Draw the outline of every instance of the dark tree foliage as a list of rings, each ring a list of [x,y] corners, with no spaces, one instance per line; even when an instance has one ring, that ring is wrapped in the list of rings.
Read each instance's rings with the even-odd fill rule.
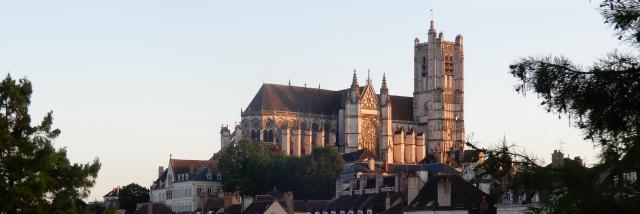
[[[0,84],[0,213],[82,213],[88,210],[77,206],[77,201],[88,196],[89,188],[93,186],[100,167],[98,159],[86,164],[71,164],[67,158],[66,150],[53,148],[52,142],[61,132],[57,129],[52,128],[53,117],[51,112],[47,113],[43,120],[37,125],[33,125],[28,111],[32,89],[31,82],[26,79],[14,80],[8,75]]]
[[[271,157],[264,143],[250,140],[243,140],[238,143],[228,147],[221,158],[219,166],[223,179],[223,189],[228,192],[236,191],[236,188],[246,194],[252,195],[259,194],[263,194],[269,191],[273,186],[270,180],[271,176],[271,168],[272,164]]]
[[[315,148],[310,155],[299,158],[270,153],[264,143],[247,140],[243,140],[227,148],[220,160],[220,167],[223,177],[223,189],[228,192],[239,190],[244,194],[251,195],[264,194],[274,188],[283,191],[293,191],[295,199],[331,199],[335,194],[335,180],[343,169],[344,161],[335,147]]]
[[[564,166],[556,169],[548,167],[537,166],[533,161],[530,166],[511,178],[510,190],[519,191],[536,191],[545,193],[544,206],[539,211],[550,213],[630,213],[640,201],[640,185],[638,180],[625,180],[621,175],[640,171],[640,57],[634,53],[624,53],[613,51],[589,66],[581,66],[562,56],[536,57],[525,57],[509,66],[510,72],[519,82],[515,90],[524,95],[531,92],[535,94],[542,100],[541,104],[547,111],[567,116],[575,126],[584,131],[585,139],[590,140],[600,148],[600,161],[596,166],[588,168],[574,161],[565,161]],[[604,0],[600,5],[601,12],[606,22],[614,27],[619,39],[627,41],[635,49],[640,43],[640,2],[635,0]],[[495,166],[485,165],[485,170],[492,171],[500,170]],[[492,160],[500,162],[501,155],[495,155]]]
[[[121,209],[125,209],[127,213],[132,213],[135,211],[137,203],[142,203],[150,201],[150,193],[148,189],[139,185],[135,183],[131,183],[131,184],[124,186],[118,195],[118,204]]]

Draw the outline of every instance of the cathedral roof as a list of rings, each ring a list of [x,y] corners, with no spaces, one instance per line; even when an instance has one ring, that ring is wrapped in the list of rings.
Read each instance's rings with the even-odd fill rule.
[[[337,113],[341,105],[342,99],[341,93],[334,91],[312,88],[293,86],[269,84],[263,84],[262,86],[249,105],[246,111],[258,111],[262,110],[275,111],[284,111],[321,114],[333,114]]]
[[[392,110],[392,119],[395,120],[413,121],[414,120],[413,115],[413,97],[395,96],[391,95],[390,98],[391,98]]]
[[[283,111],[320,114],[337,114],[340,109],[344,106],[344,98],[349,89],[336,91],[314,88],[284,85],[270,84],[263,84],[250,103],[245,112],[272,111]],[[413,121],[413,98],[401,96],[390,96],[392,105],[392,118],[396,120]]]

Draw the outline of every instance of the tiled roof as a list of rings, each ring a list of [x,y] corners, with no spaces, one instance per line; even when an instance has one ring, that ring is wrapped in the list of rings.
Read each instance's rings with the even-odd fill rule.
[[[390,95],[392,108],[392,119],[395,120],[412,121],[414,120],[413,115],[413,97],[409,97],[399,96]]]
[[[274,187],[274,189],[268,192],[268,193],[266,194],[274,197],[278,199],[280,199],[284,198],[284,194],[276,189]]]
[[[430,164],[388,164],[388,173],[403,173],[421,171],[428,171],[435,174],[454,174],[459,175],[459,172],[450,166],[446,164],[438,163],[434,163]]]
[[[118,197],[118,194],[121,189],[122,188],[118,186],[118,187],[113,188],[112,190],[103,196],[104,197]]]
[[[307,208],[304,202],[305,201],[299,200],[294,200],[293,205],[294,203],[294,212],[306,212],[307,210]]]
[[[342,101],[342,93],[335,91],[304,87],[268,84],[263,84],[259,91],[256,94],[246,110],[249,111],[268,110],[285,111],[322,114],[337,114]]]
[[[174,174],[188,173],[195,170],[205,167],[209,167],[213,169],[217,169],[218,164],[218,160],[194,160],[174,159],[170,159],[171,165],[173,169]]]
[[[273,204],[279,202],[275,201],[268,202],[264,201],[266,202],[254,202],[249,205],[244,211],[243,213],[246,214],[262,214]]]
[[[374,153],[369,150],[361,149],[363,150],[359,150],[349,153],[343,154],[342,157],[343,158],[345,162],[353,162],[362,161],[369,158],[376,159],[376,157],[375,153]]]
[[[463,179],[460,175],[438,175],[430,176],[429,180],[421,190],[414,200],[404,210],[424,210],[445,209],[449,210],[451,209],[466,210],[479,210],[483,203],[488,203],[489,197],[490,196]],[[441,207],[437,205],[438,191],[438,184],[441,179],[448,179],[451,185],[451,207]]]
[[[326,205],[331,201],[327,200],[308,200],[305,204],[308,212],[312,212],[312,213],[316,211],[320,211],[324,210],[325,205]]]
[[[173,214],[176,213],[172,211],[169,207],[164,204],[160,203],[152,203],[151,202],[153,210],[152,208],[152,213],[155,214]],[[135,214],[147,214],[148,212],[149,205],[150,203],[148,203],[144,205],[143,205],[138,209],[133,213]]]
[[[354,210],[366,210],[371,209],[375,213],[380,213],[386,210],[386,200],[387,196],[388,196],[392,204],[396,201],[401,198],[401,193],[397,192],[382,192],[380,193],[360,195],[343,195],[329,202],[324,206],[323,210],[329,211]]]
[[[206,214],[208,211],[212,211],[215,213],[219,210],[223,208],[224,208],[224,199],[222,198],[210,198],[205,202],[205,206],[204,208]]]
[[[241,206],[240,204],[235,204],[233,205],[232,205],[225,210],[225,213],[230,214],[241,214],[242,211]]]
[[[348,89],[336,91],[314,88],[272,84],[263,84],[254,97],[244,112],[256,112],[264,110],[271,111],[283,111],[335,115],[344,105],[345,98],[349,90]],[[401,96],[390,96],[392,105],[392,119],[396,120],[413,121],[413,98]]]
[[[190,160],[174,159],[170,159],[170,164],[173,171],[174,181],[172,182],[193,181],[219,181],[218,176],[218,160]],[[166,185],[165,181],[167,180],[168,172],[169,168],[167,168],[153,183],[150,189],[164,188]],[[186,174],[188,175],[187,179],[183,180],[178,179],[178,176],[182,174]]]

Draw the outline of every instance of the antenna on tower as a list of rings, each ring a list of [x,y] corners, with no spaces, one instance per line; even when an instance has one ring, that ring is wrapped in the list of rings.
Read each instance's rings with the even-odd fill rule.
[[[560,142],[560,150],[561,152],[564,151],[563,148],[564,144],[566,144],[566,141],[565,143],[562,139]]]
[[[428,10],[430,11],[431,16],[431,20],[434,20],[434,13],[433,9]]]

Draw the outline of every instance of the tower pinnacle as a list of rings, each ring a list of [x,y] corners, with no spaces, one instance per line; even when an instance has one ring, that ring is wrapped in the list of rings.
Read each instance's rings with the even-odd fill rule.
[[[383,77],[382,84],[380,91],[380,94],[384,94],[384,95],[388,94],[388,91],[386,79],[386,75],[387,74],[383,73]]]
[[[433,18],[430,22],[430,27],[429,31],[431,34],[431,32],[435,33],[436,32],[435,28],[435,24]]]
[[[357,88],[359,87],[356,73],[356,72],[355,68],[353,72],[353,77],[351,87],[353,88]]]

